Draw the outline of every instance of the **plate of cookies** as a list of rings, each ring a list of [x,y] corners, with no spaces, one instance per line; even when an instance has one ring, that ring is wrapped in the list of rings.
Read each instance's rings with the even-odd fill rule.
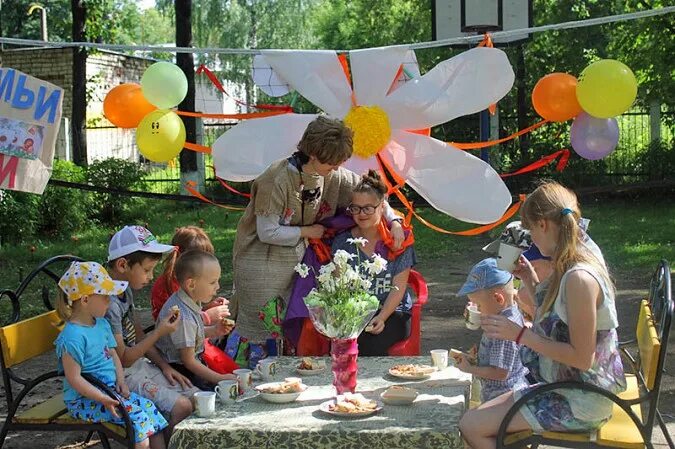
[[[427,365],[411,364],[405,364],[401,365],[396,365],[390,368],[388,372],[391,375],[398,378],[410,380],[419,380],[428,378],[432,373],[436,371],[435,367]]]
[[[318,360],[307,357],[303,357],[300,363],[297,367],[296,370],[300,375],[304,376],[308,376],[317,375],[323,372],[326,368],[326,364],[324,360]]]
[[[382,405],[376,401],[367,399],[362,395],[358,393],[345,393],[344,395],[340,395],[335,399],[324,402],[318,408],[323,412],[335,416],[352,418],[372,415],[382,409]]]

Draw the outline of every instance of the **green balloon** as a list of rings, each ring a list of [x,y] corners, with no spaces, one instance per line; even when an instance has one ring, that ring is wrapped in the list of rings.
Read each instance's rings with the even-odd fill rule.
[[[186,97],[188,85],[186,76],[180,68],[174,64],[167,62],[158,62],[153,64],[145,70],[141,80],[141,84],[142,92],[147,101],[160,109],[168,109],[176,106]]]

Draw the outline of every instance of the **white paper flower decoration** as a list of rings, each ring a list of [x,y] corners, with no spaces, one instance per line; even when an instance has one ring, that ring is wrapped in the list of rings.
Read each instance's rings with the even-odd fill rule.
[[[494,48],[474,48],[440,63],[426,74],[390,89],[410,49],[402,46],[350,51],[351,72],[354,86],[353,93],[335,51],[270,50],[261,52],[264,59],[291,87],[331,116],[343,119],[355,131],[355,153],[344,166],[361,175],[368,169],[379,169],[376,153],[436,209],[466,222],[489,223],[498,220],[511,203],[511,195],[499,176],[488,164],[470,154],[433,138],[407,131],[432,127],[459,117],[486,109],[505,95],[513,85],[514,74],[505,52]],[[294,150],[306,127],[317,116],[313,114],[288,114],[242,122],[222,135],[213,145],[214,166],[219,177],[233,181],[249,181],[262,173],[271,162],[290,155]]]

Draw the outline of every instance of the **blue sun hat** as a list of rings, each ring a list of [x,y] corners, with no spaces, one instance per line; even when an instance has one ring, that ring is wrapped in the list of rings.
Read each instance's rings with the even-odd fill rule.
[[[474,265],[470,271],[466,281],[457,294],[459,296],[463,296],[481,290],[503,285],[509,282],[513,278],[512,274],[507,271],[498,268],[496,258],[486,258]]]

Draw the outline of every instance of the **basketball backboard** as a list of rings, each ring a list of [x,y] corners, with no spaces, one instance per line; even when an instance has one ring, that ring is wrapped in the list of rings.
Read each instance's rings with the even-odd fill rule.
[[[485,32],[507,31],[532,27],[532,0],[432,0],[432,28],[433,40],[437,40],[474,35]],[[496,46],[503,46],[509,44],[513,44],[524,41],[530,38],[529,34],[525,33],[505,38],[493,37],[493,41]]]

